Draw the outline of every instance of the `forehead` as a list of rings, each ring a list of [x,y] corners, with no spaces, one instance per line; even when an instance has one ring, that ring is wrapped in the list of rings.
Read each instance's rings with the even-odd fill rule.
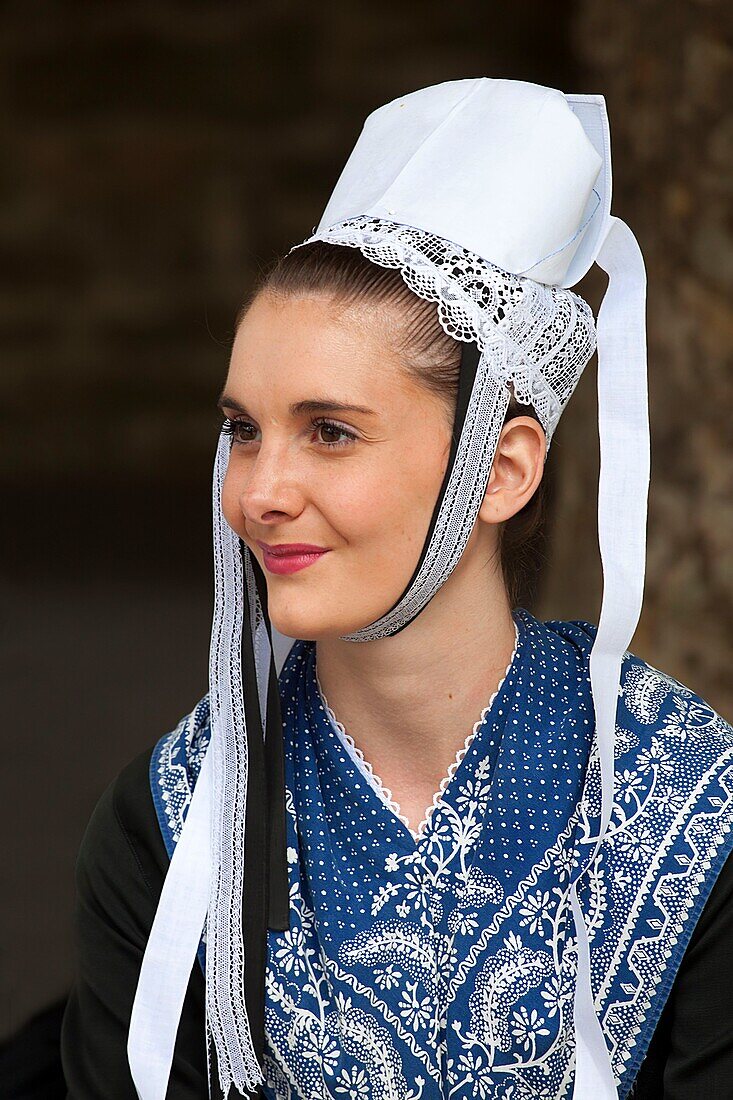
[[[295,385],[323,389],[326,384],[333,394],[344,390],[352,400],[356,389],[363,396],[375,394],[395,386],[409,385],[411,381],[390,339],[390,325],[375,307],[344,305],[325,295],[293,296],[283,297],[263,293],[257,296],[240,323],[234,340],[229,369],[228,386]]]

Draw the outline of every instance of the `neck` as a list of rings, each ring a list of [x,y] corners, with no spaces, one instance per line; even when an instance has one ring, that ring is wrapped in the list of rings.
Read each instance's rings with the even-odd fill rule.
[[[404,629],[392,637],[366,642],[351,642],[336,638],[318,639],[316,654],[318,679],[330,707],[401,806],[414,796],[415,805],[425,807],[448,769],[506,672],[515,644],[515,628],[503,579],[475,554],[461,562],[425,609]]]

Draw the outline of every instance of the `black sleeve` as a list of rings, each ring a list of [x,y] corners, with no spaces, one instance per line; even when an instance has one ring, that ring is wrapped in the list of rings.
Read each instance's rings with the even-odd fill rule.
[[[631,1096],[635,1100],[733,1100],[733,854],[724,865],[700,916],[683,958]]]
[[[69,1100],[138,1100],[129,1069],[126,1050],[129,1021],[143,953],[169,862],[156,817],[149,786],[148,771],[152,750],[148,749],[125,768],[100,798],[89,822],[79,850],[76,867],[76,905],[74,922],[77,960],[75,981],[62,1022],[61,1053]],[[195,961],[185,1000],[176,1044],[167,1100],[205,1100],[208,1096],[204,1018],[204,983],[199,964]]]

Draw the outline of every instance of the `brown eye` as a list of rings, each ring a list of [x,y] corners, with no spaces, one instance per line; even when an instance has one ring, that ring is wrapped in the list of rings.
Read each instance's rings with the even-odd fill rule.
[[[325,438],[320,441],[324,447],[334,448],[347,446],[358,439],[356,435],[340,425],[326,420],[315,421],[313,425],[317,433],[323,432],[332,437],[330,439]],[[342,438],[333,439],[334,436]]]
[[[255,426],[247,421],[227,419],[222,426],[222,431],[227,434],[232,435],[234,443],[238,444],[247,443],[252,441],[252,436],[244,435],[240,435],[240,429],[251,429],[256,432]]]
[[[326,438],[322,441],[329,443],[332,443],[338,441],[333,439],[334,436],[339,437],[345,434],[342,430],[330,425],[324,424],[319,426],[318,431],[325,434]],[[327,438],[330,434],[331,438]]]

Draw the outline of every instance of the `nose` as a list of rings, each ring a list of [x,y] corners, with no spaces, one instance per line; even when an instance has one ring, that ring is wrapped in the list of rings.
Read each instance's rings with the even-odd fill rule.
[[[243,515],[250,524],[275,524],[284,518],[297,516],[302,511],[304,496],[297,472],[297,463],[284,446],[266,446],[261,444],[256,455],[242,472],[242,481],[239,487],[238,500]]]

